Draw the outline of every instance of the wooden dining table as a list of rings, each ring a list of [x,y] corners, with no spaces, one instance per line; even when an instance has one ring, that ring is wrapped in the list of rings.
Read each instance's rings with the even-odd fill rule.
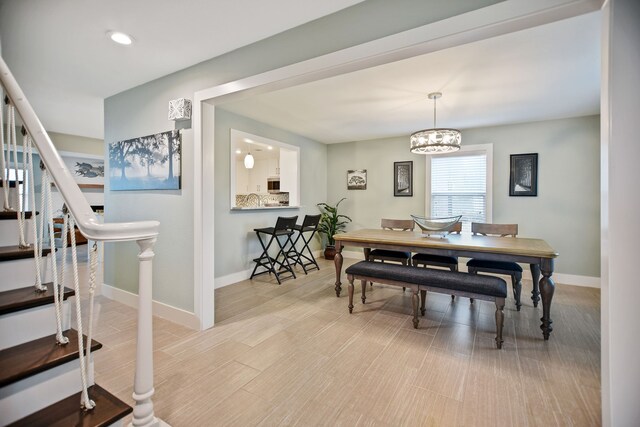
[[[343,247],[361,247],[364,251],[364,259],[368,259],[368,254],[372,248],[457,257],[466,257],[486,260],[515,262],[529,264],[533,281],[532,300],[536,308],[541,297],[543,309],[541,329],[545,340],[548,340],[553,329],[550,315],[555,286],[552,276],[554,268],[554,261],[559,255],[548,243],[541,239],[516,237],[501,237],[464,234],[450,234],[444,237],[434,236],[426,236],[419,232],[400,231],[377,229],[362,229],[334,235],[336,251],[334,260],[336,272],[335,293],[339,298],[341,290],[341,277],[343,262]]]

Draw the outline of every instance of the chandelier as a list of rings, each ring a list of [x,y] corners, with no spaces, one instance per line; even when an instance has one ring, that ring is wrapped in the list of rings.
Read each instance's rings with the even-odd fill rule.
[[[452,152],[459,150],[461,143],[461,134],[459,130],[446,128],[436,128],[436,100],[443,95],[439,92],[429,93],[428,98],[434,100],[434,128],[417,131],[410,135],[410,152],[418,154],[434,154]]]

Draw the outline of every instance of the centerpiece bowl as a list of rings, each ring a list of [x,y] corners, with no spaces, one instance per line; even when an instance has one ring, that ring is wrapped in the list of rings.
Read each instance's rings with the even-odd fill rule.
[[[423,235],[427,236],[438,235],[442,238],[449,234],[460,220],[462,215],[450,217],[430,218],[419,216],[411,215],[414,221],[422,231]]]

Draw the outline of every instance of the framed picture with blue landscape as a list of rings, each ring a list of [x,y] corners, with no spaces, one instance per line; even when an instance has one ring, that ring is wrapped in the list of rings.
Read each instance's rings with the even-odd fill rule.
[[[120,191],[129,190],[176,190],[181,188],[181,135],[179,129],[165,132],[109,143],[109,176],[110,190]]]

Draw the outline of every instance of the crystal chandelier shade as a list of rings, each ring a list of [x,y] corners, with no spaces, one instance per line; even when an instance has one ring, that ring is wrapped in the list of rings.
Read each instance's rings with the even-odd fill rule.
[[[410,152],[418,154],[431,154],[453,152],[460,149],[461,141],[461,134],[459,130],[447,128],[436,128],[436,99],[443,95],[438,92],[428,94],[428,98],[434,100],[434,128],[422,130],[413,133],[410,137]]]

